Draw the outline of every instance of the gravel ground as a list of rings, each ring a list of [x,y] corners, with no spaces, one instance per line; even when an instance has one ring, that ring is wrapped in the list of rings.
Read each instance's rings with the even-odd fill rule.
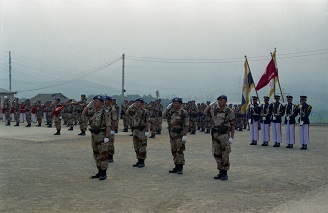
[[[0,212],[116,212],[264,212],[328,212],[328,161],[327,126],[310,126],[310,133],[311,139],[308,151],[299,150],[300,145],[296,144],[294,149],[286,149],[284,144],[281,148],[254,146],[249,146],[249,131],[236,132],[236,139],[232,146],[231,161],[231,169],[228,173],[229,181],[213,180],[217,172],[215,161],[212,155],[210,135],[198,132],[193,136],[188,135],[185,154],[186,162],[183,175],[169,174],[168,171],[173,165],[169,144],[168,132],[164,129],[162,135],[156,135],[156,139],[148,139],[148,157],[145,168],[133,168],[132,164],[136,162],[134,151],[132,147],[132,138],[126,133],[119,132],[116,136],[114,162],[109,165],[108,179],[104,181],[94,180],[88,178],[96,172],[95,164],[93,159],[89,132],[86,136],[78,136],[78,127],[72,132],[63,127],[61,136],[54,136],[55,129],[34,127],[28,128],[11,126],[7,127],[0,123]],[[296,128],[297,140],[298,142],[298,129]]]

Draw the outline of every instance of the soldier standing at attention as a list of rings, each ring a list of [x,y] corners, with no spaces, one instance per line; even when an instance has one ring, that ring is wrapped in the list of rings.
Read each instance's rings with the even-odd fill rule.
[[[117,133],[118,133],[119,117],[120,112],[120,108],[118,104],[116,103],[116,99],[114,98],[112,98],[112,105],[115,109],[117,114],[116,117],[117,119],[114,123],[114,132]]]
[[[31,114],[31,109],[32,111],[31,107],[32,108],[31,106],[30,99],[26,99],[25,101],[25,105],[26,119],[27,123],[26,127],[31,127],[31,121],[32,123]]]
[[[43,108],[41,102],[41,100],[38,100],[35,105],[36,107],[36,118],[38,123],[37,127],[41,127],[42,119],[43,112]]]
[[[198,114],[198,108],[196,104],[195,105],[195,100],[192,100],[190,103],[188,110],[189,110],[189,125],[191,132],[190,134],[193,135],[197,134],[196,133],[197,124]]]
[[[68,126],[71,127],[67,130],[69,131],[73,131],[74,121],[74,111],[73,100],[71,99],[69,99],[66,104],[67,108],[68,118]]]
[[[306,103],[307,101],[307,96],[300,96],[300,103],[297,108],[297,114],[299,114],[299,124],[300,140],[300,144],[303,146],[299,149],[303,150],[307,150],[307,146],[309,142],[309,125],[310,123],[309,116],[311,112],[312,108],[312,106]]]
[[[270,118],[271,116],[269,108],[270,104],[269,103],[269,98],[268,96],[264,96],[264,103],[263,105],[259,104],[259,106],[261,110],[261,116],[260,120],[261,126],[261,137],[263,142],[262,142],[261,146],[268,146],[268,144],[270,140]]]
[[[14,104],[14,119],[16,123],[17,124],[13,126],[19,126],[20,120],[20,108],[19,99],[17,98],[15,98],[13,102]]]
[[[10,126],[11,117],[10,119],[11,104],[10,101],[8,97],[5,97],[4,103],[3,105],[5,116],[6,122],[7,120],[6,126]]]
[[[169,104],[166,110],[163,115],[164,118],[167,118],[170,137],[170,141],[171,151],[173,159],[175,166],[169,173],[174,173],[183,174],[183,167],[185,164],[184,152],[185,150],[185,145],[187,138],[186,136],[188,131],[189,125],[189,119],[188,112],[182,108],[182,98],[176,98],[178,97],[172,99],[172,104]]]
[[[128,132],[129,124],[129,117],[126,113],[127,108],[128,110],[129,102],[126,100],[124,100],[124,102],[121,107],[121,113],[123,121],[123,128],[122,132]]]
[[[292,103],[293,97],[288,95],[289,96],[286,96],[288,102],[285,108],[285,117],[284,124],[285,122],[286,140],[286,144],[287,144],[286,148],[293,148],[293,144],[295,143],[295,119],[296,111],[296,106]]]
[[[222,95],[217,98],[218,102],[213,102],[205,109],[204,113],[211,115],[213,119],[212,138],[212,144],[213,154],[215,159],[217,163],[217,169],[220,171],[218,175],[213,178],[216,179],[227,180],[228,178],[227,171],[230,169],[229,154],[231,151],[231,143],[233,142],[235,130],[235,116],[232,110],[226,106],[227,100],[227,96]]]
[[[111,128],[108,145],[108,162],[113,162],[113,156],[115,152],[114,146],[115,136],[115,130],[114,132],[115,127],[115,123],[116,123],[118,119],[116,109],[114,105],[113,107],[112,98],[109,96],[105,96],[104,98],[106,113],[110,116],[111,120]]]
[[[51,117],[54,117],[54,122],[56,129],[56,133],[53,134],[56,135],[60,135],[61,127],[61,112],[60,112],[64,107],[65,106],[60,106],[60,99],[58,96],[55,100],[54,105],[53,103],[54,107],[54,111],[52,112]]]
[[[150,128],[151,136],[148,138],[155,138],[156,128],[157,127],[156,122],[156,114],[155,103],[154,101],[150,101],[150,102],[146,107],[147,111],[148,110],[150,117]]]
[[[82,114],[83,109],[86,107],[87,103],[86,95],[84,94],[82,94],[81,97],[81,101],[78,102],[77,108],[76,110],[79,116],[79,124],[81,132],[81,133],[77,134],[82,136],[86,135],[86,133],[88,122],[88,120],[85,115],[84,117]]]
[[[279,102],[280,98],[279,94],[274,96],[275,100],[273,102],[270,106],[271,122],[273,139],[274,143],[273,147],[280,147],[280,144],[282,140],[281,127],[282,118],[284,115],[285,109],[284,111],[284,106]]]
[[[148,111],[143,107],[144,101],[142,98],[137,98],[139,99],[136,99],[134,104],[133,104],[126,110],[126,114],[131,116],[132,120],[133,142],[136,155],[137,160],[138,159],[137,163],[133,164],[133,167],[136,167],[141,168],[145,166],[145,160],[147,157],[147,149],[146,151],[147,143],[147,137],[149,136],[150,126],[150,116]]]
[[[155,107],[156,113],[156,126],[157,124],[156,130],[157,130],[156,134],[160,135],[162,130],[162,121],[163,105],[161,103],[161,99],[158,99],[156,102],[156,109]]]
[[[110,116],[106,112],[103,106],[104,104],[104,98],[99,95],[93,98],[93,102],[90,102],[84,109],[82,113],[85,116],[92,116],[90,123],[91,138],[93,153],[94,158],[99,172],[95,175],[91,176],[92,179],[99,178],[99,180],[104,180],[108,178],[106,172],[108,168],[108,147],[109,137],[111,129],[111,120]],[[91,105],[95,105],[93,109],[90,109]]]
[[[252,104],[249,105],[247,116],[250,128],[250,138],[252,142],[251,141],[250,145],[257,145],[257,141],[259,140],[259,128],[258,126],[260,118],[260,114],[261,108],[259,107],[257,102],[258,98],[255,96],[253,96],[252,99]]]

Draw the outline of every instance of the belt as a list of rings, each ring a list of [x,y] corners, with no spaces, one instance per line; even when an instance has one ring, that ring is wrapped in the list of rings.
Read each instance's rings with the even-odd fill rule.
[[[212,133],[227,134],[228,132],[228,127],[219,127],[215,128],[212,128]]]
[[[143,131],[144,130],[146,126],[137,126],[133,127],[134,131],[136,128],[136,130]]]
[[[106,129],[92,128],[94,129],[90,128],[89,127],[89,131],[94,134],[97,135],[101,132],[105,132],[106,130]]]
[[[174,133],[181,134],[182,130],[183,129],[175,129],[173,128],[168,130],[170,130],[170,132]]]

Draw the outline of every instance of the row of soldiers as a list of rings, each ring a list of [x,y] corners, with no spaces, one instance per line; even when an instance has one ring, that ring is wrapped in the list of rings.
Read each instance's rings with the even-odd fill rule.
[[[306,150],[309,142],[309,126],[310,122],[309,117],[312,109],[311,105],[307,104],[307,96],[300,96],[300,103],[296,105],[293,102],[293,97],[289,95],[287,98],[287,104],[280,102],[280,96],[275,94],[273,103],[269,103],[269,97],[265,96],[263,105],[258,103],[258,97],[254,96],[252,98],[252,102],[249,106],[247,110],[247,118],[249,123],[250,129],[250,137],[251,141],[250,145],[257,145],[257,141],[259,140],[259,129],[261,129],[262,141],[263,141],[262,146],[268,146],[270,139],[270,127],[272,131],[272,139],[274,143],[273,147],[280,147],[280,143],[282,142],[281,126],[283,122],[285,124],[286,138],[286,148],[292,148],[295,143],[295,124],[298,119],[299,126],[301,150]]]

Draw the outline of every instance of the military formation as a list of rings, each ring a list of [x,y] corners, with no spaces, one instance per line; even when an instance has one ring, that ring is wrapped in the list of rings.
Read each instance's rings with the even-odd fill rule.
[[[273,102],[269,104],[269,97],[265,96],[263,105],[259,103],[257,97],[253,96],[252,101],[249,105],[246,114],[241,114],[241,105],[227,104],[227,96],[223,95],[219,96],[215,102],[197,103],[193,100],[183,104],[182,98],[173,98],[171,103],[164,109],[160,99],[147,103],[141,98],[130,101],[125,100],[120,108],[114,99],[108,96],[95,96],[91,102],[87,102],[86,96],[82,93],[80,101],[69,100],[64,103],[58,97],[53,101],[48,101],[42,104],[40,100],[33,103],[28,99],[20,103],[16,97],[11,104],[9,99],[5,98],[2,107],[3,120],[8,127],[13,121],[16,127],[26,121],[26,127],[31,127],[34,122],[40,128],[43,120],[49,128],[56,127],[55,135],[61,135],[62,126],[66,126],[72,132],[77,124],[80,129],[79,136],[85,136],[88,129],[90,131],[93,154],[98,172],[90,178],[102,180],[107,179],[108,163],[114,162],[115,146],[114,148],[115,136],[118,131],[118,123],[121,118],[123,122],[122,132],[131,132],[132,139],[137,161],[132,167],[144,168],[147,157],[147,142],[149,138],[154,140],[162,131],[162,118],[166,119],[168,126],[170,144],[174,167],[169,173],[183,174],[183,168],[185,164],[184,152],[186,148],[187,134],[195,135],[197,131],[207,134],[211,134],[213,155],[220,173],[213,178],[227,181],[228,177],[227,173],[230,168],[229,155],[231,151],[231,145],[234,140],[235,130],[242,131],[247,128],[250,132],[251,145],[256,145],[259,140],[259,129],[261,132],[262,146],[268,146],[270,141],[270,127],[272,132],[273,147],[279,147],[282,142],[281,125],[284,121],[286,132],[286,148],[292,148],[295,143],[295,124],[298,119],[300,130],[300,142],[302,150],[306,150],[309,142],[309,117],[312,107],[306,103],[308,97],[300,96],[300,104],[292,104],[293,96],[287,96],[288,104],[280,103],[280,97],[276,95]]]

